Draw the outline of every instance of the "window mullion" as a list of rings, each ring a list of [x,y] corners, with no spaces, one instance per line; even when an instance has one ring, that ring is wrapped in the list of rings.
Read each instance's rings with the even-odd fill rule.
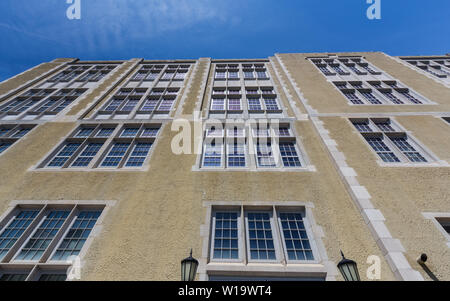
[[[240,220],[239,218],[241,232],[240,234],[240,238],[242,249],[241,247],[240,255],[243,260],[244,264],[247,265],[249,261],[248,244],[247,246],[248,240],[247,242],[248,237],[247,228],[246,224],[244,206],[241,206],[240,209]]]
[[[287,264],[287,260],[286,253],[287,255],[284,245],[284,238],[281,232],[281,228],[279,224],[279,219],[277,211],[275,206],[273,206],[273,218],[274,220],[273,225],[275,229],[274,230],[274,237],[277,241],[274,241],[275,247],[277,253],[277,257],[282,264],[285,265]]]

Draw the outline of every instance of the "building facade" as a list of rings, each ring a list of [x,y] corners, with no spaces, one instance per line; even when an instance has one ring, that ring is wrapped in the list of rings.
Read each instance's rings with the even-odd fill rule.
[[[58,59],[42,64],[0,83],[0,280],[180,280],[180,261],[191,251],[199,261],[197,280],[343,280],[336,267],[341,258],[340,251],[357,262],[362,280],[450,280],[450,86],[450,56],[416,57],[392,57],[380,52],[368,53],[338,53],[279,54],[265,59],[216,60],[212,59],[157,61],[134,59],[123,61],[81,61],[77,59]],[[421,265],[416,259],[426,253],[429,259]]]

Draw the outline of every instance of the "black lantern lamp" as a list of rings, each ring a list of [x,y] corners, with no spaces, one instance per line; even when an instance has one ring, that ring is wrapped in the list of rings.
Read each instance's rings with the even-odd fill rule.
[[[196,259],[192,257],[192,250],[191,248],[190,256],[181,261],[181,281],[194,281],[199,263]]]
[[[360,281],[360,278],[359,273],[357,268],[357,264],[354,260],[346,259],[342,251],[341,250],[341,254],[343,259],[339,262],[337,266],[345,280],[346,281]]]

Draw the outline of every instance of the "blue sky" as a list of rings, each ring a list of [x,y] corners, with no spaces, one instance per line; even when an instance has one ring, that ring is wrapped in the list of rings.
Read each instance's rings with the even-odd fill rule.
[[[368,20],[366,13],[368,5],[365,0],[81,0],[81,20],[68,20],[65,12],[69,5],[65,0],[0,0],[0,81],[12,76],[40,63],[59,57],[77,57],[81,59],[127,59],[141,57],[148,59],[173,59],[206,57],[221,58],[255,58],[266,57],[278,52],[383,51],[391,55],[410,55],[443,54],[450,52],[450,0],[382,0],[382,20]]]

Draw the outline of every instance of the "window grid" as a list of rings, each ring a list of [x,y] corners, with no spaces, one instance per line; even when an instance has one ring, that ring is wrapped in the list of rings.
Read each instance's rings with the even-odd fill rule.
[[[301,165],[297,151],[295,145],[295,143],[291,142],[281,142],[279,145],[281,157],[282,157],[283,165],[286,167],[301,167]]]
[[[276,260],[276,254],[274,241],[272,232],[272,228],[270,214],[266,212],[248,212],[246,217],[247,219],[250,260],[260,261],[263,260]]]
[[[238,227],[238,212],[216,212],[214,216],[214,238],[212,259],[219,259],[224,260],[239,259],[239,250]]]
[[[39,212],[38,210],[21,210],[17,215],[7,227],[1,232],[0,237],[0,261],[4,257],[36,217]]]
[[[245,145],[245,144],[236,142],[228,146],[228,167],[244,167],[246,166]]]
[[[300,261],[307,260],[314,260],[313,252],[308,237],[303,221],[303,217],[301,213],[280,213],[279,216],[281,226],[288,260]]]

